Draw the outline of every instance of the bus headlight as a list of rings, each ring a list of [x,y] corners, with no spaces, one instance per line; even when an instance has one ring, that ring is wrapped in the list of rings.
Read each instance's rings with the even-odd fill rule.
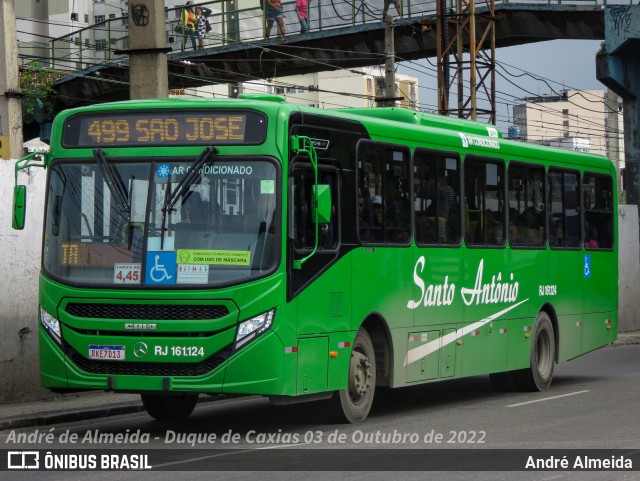
[[[62,345],[62,336],[59,321],[40,306],[40,319],[42,324],[45,329],[58,344]]]
[[[239,324],[234,348],[238,349],[268,330],[272,325],[275,313],[275,309],[274,309],[253,317]]]

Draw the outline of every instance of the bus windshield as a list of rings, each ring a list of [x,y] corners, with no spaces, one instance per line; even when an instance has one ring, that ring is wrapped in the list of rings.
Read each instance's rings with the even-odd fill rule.
[[[184,183],[182,179],[190,172],[194,159],[159,159],[149,163],[106,158],[107,166],[94,161],[74,162],[59,161],[52,164],[46,210],[43,267],[48,274],[64,282],[77,285],[89,285],[187,287],[198,285],[207,286],[236,283],[267,274],[277,266],[276,239],[280,232],[277,199],[278,186],[275,163],[264,159],[239,159],[219,158],[203,165],[163,216],[163,208]]]

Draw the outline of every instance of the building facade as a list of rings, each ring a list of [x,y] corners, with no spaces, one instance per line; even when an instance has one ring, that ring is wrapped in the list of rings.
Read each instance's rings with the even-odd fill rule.
[[[620,169],[624,169],[624,153],[622,105],[613,93],[602,90],[593,90],[564,90],[557,94],[549,94],[527,97],[513,107],[513,115],[514,129],[510,129],[510,136],[525,141],[608,156]]]
[[[376,98],[384,97],[384,70],[376,67],[366,67],[346,70],[330,71],[244,82],[234,94],[226,83],[172,92],[172,96],[197,97],[226,97],[234,95],[240,91],[250,93],[267,93],[279,95],[293,103],[321,108],[351,108],[376,107]],[[417,77],[396,73],[396,97],[403,99],[397,101],[395,106],[417,110],[419,103],[419,87]]]

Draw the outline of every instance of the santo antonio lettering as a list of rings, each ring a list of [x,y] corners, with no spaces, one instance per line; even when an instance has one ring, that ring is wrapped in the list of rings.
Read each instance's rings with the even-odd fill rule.
[[[479,263],[474,286],[470,288],[463,287],[459,290],[461,297],[466,306],[485,304],[492,304],[514,302],[518,299],[519,283],[514,278],[514,273],[509,274],[509,280],[503,280],[502,272],[491,276],[490,282],[484,282],[484,258]],[[426,264],[425,256],[421,256],[414,266],[413,279],[415,284],[420,290],[420,295],[418,299],[408,301],[407,308],[414,309],[420,306],[428,307],[452,305],[455,297],[456,287],[455,283],[449,281],[449,275],[445,276],[444,281],[440,284],[426,284],[422,277]]]

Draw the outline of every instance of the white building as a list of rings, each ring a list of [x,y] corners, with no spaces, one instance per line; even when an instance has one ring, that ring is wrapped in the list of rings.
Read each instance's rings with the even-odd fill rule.
[[[513,120],[518,132],[517,138],[530,142],[588,152],[607,156],[622,169],[624,165],[624,153],[622,104],[616,99],[614,94],[609,94],[602,90],[564,90],[557,94],[547,94],[523,98],[520,104],[513,107]]]
[[[247,92],[276,94],[293,103],[322,108],[359,108],[376,106],[376,97],[384,97],[384,69],[373,67],[365,67],[346,70],[330,71],[282,77],[274,79],[245,82],[242,86],[242,91]],[[412,76],[396,73],[396,97],[403,97],[403,100],[396,101],[397,106],[416,110],[419,104],[418,79]],[[176,96],[195,97],[212,97],[225,98],[229,96],[229,89],[225,83],[172,93]]]
[[[47,66],[62,70],[79,70],[104,61],[110,57],[108,48],[126,48],[127,24],[126,18],[129,2],[120,0],[22,0],[15,3],[18,46],[21,64],[25,64],[34,59]],[[52,44],[52,39],[60,39]]]

